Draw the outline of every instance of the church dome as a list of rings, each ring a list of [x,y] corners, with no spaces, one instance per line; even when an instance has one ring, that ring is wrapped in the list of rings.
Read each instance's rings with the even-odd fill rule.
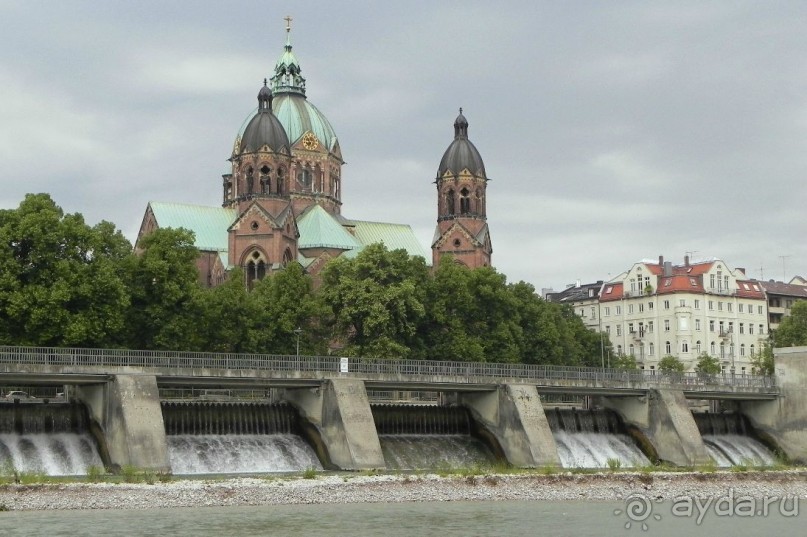
[[[323,113],[306,98],[306,79],[302,76],[299,61],[293,53],[287,26],[287,39],[283,53],[274,68],[274,74],[270,80],[273,97],[272,104],[274,115],[281,123],[291,144],[295,145],[306,132],[314,133],[320,145],[330,152],[334,151],[337,145],[337,137],[332,126]],[[247,130],[242,127],[239,136],[243,140]]]
[[[476,176],[486,177],[484,163],[479,152],[474,145],[468,138],[468,124],[467,120],[462,113],[462,108],[454,123],[455,137],[444,153],[439,166],[437,174],[438,178],[442,176],[447,172],[457,174],[466,169]]]
[[[247,124],[237,143],[237,154],[256,151],[265,145],[277,153],[285,150],[286,154],[290,154],[289,138],[282,124],[272,112],[272,104],[273,98],[271,90],[266,85],[265,79],[264,84],[258,95],[258,111]]]

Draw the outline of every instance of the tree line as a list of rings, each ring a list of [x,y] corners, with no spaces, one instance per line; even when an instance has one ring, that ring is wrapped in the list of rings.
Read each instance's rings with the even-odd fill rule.
[[[321,283],[315,288],[312,279],[296,261],[257,283],[251,291],[246,289],[242,272],[233,268],[226,282],[210,290],[199,285],[193,233],[182,229],[157,229],[144,238],[136,255],[131,245],[111,222],[88,226],[80,214],[67,214],[46,194],[27,195],[17,209],[0,210],[0,344],[9,345],[286,354],[295,354],[298,342],[301,354],[337,353],[344,356],[595,366],[611,351],[608,339],[587,329],[571,308],[543,301],[528,282],[511,283],[493,268],[470,269],[449,261],[432,270],[421,257],[411,257],[403,250],[390,251],[380,244],[367,246],[353,258],[340,257],[328,263],[320,275]]]

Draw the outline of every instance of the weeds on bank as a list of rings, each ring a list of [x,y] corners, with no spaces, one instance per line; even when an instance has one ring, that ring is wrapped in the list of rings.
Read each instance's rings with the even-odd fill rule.
[[[317,471],[316,469],[312,467],[307,467],[303,472],[302,477],[305,479],[315,479],[317,476]]]

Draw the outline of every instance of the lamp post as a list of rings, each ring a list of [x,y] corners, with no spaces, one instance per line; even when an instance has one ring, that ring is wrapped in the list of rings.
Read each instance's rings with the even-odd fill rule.
[[[299,368],[299,360],[300,340],[300,336],[303,330],[299,327],[293,331],[296,336],[296,357],[298,364],[298,370]]]

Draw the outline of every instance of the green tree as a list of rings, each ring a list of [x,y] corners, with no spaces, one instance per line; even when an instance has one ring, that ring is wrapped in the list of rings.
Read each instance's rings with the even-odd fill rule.
[[[762,344],[760,351],[751,358],[751,363],[754,369],[755,373],[765,375],[773,375],[775,372],[775,367],[773,350],[773,346],[768,342]]]
[[[807,346],[807,300],[797,300],[793,305],[789,316],[783,318],[774,334],[774,342],[776,347]]]
[[[244,319],[250,327],[249,346],[252,352],[295,355],[298,336],[301,354],[324,354],[327,350],[328,337],[324,323],[326,309],[319,297],[314,294],[312,281],[299,263],[293,262],[282,270],[261,281],[250,294],[251,314],[252,319]]]
[[[677,357],[670,355],[666,355],[659,361],[658,366],[658,370],[664,373],[680,373],[684,372],[685,368],[684,364]]]
[[[346,344],[341,352],[347,355],[386,357],[407,357],[412,347],[418,347],[419,327],[425,315],[424,300],[428,271],[423,258],[413,258],[403,249],[390,251],[382,244],[372,244],[361,251],[355,259],[338,258],[328,263],[322,273],[321,296],[330,313],[334,330],[333,336]]]
[[[710,355],[706,352],[703,352],[698,358],[696,366],[696,371],[700,373],[709,374],[718,374],[722,372],[722,368],[719,359]]]
[[[47,194],[28,194],[17,209],[0,211],[0,343],[16,345],[93,347],[117,346],[122,342],[129,297],[121,269],[123,260],[130,254],[131,246],[112,224],[104,222],[92,227],[86,224],[81,214],[65,214]]]
[[[195,263],[199,253],[195,247],[193,233],[185,229],[159,228],[144,237],[139,244],[142,250],[139,255],[132,257],[128,268],[131,305],[127,323],[130,329],[129,340],[130,348],[143,349],[191,350],[200,348],[201,331],[199,306],[201,302],[198,295],[201,291]]]
[[[611,362],[612,367],[618,369],[634,370],[638,369],[638,365],[636,360],[633,355],[625,354],[621,354],[613,358]]]
[[[245,285],[243,272],[239,268],[235,268],[229,274],[225,282],[213,288],[193,293],[188,308],[193,311],[197,324],[194,330],[198,336],[187,342],[194,350],[208,352],[247,352],[252,350],[250,346],[251,333],[257,314],[254,301],[251,301]]]

